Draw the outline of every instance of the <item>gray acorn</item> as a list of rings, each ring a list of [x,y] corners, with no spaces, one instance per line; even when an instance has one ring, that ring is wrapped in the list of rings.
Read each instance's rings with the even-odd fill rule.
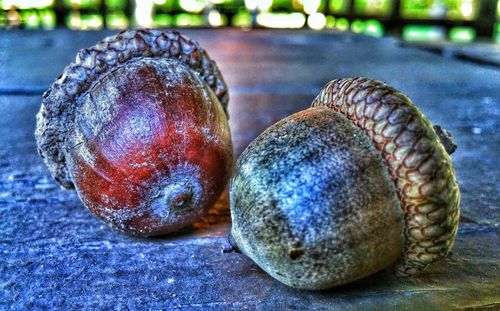
[[[268,128],[248,146],[239,159],[230,186],[230,204],[233,223],[230,238],[233,248],[242,252],[273,277],[290,286],[303,289],[326,289],[362,278],[390,266],[401,276],[416,275],[430,264],[446,256],[452,246],[457,231],[459,218],[459,191],[449,155],[456,148],[447,132],[433,126],[405,95],[382,82],[363,78],[337,79],[329,82],[314,101],[312,107],[282,120]]]

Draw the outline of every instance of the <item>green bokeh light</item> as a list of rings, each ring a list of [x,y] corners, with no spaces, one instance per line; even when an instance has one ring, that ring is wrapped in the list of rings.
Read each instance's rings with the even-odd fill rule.
[[[110,13],[106,15],[106,23],[108,28],[113,29],[124,29],[128,27],[129,23],[128,19],[125,13],[121,12],[113,12],[115,13]]]
[[[22,12],[21,16],[26,29],[35,29],[39,27],[40,23],[39,17],[35,11],[28,10]]]
[[[205,23],[204,16],[200,15],[184,13],[180,13],[182,14],[177,14],[174,19],[174,25],[180,27],[200,27],[204,25]]]
[[[387,16],[390,12],[392,8],[392,0],[355,0],[354,4],[355,12],[366,15]]]
[[[153,20],[155,27],[170,27],[173,23],[173,19],[171,15],[169,14],[156,14],[153,18]]]
[[[365,22],[361,20],[357,19],[353,21],[351,25],[351,30],[355,33],[359,33],[363,32],[363,31],[365,27]]]
[[[476,36],[476,30],[470,27],[455,27],[451,29],[450,28],[449,37],[452,42],[463,43],[468,43],[473,42]]]
[[[443,28],[436,26],[409,25],[403,28],[403,39],[409,41],[439,41],[444,39],[444,32]]]
[[[378,37],[382,37],[384,34],[384,27],[382,23],[377,20],[371,19],[365,21],[365,27],[363,33],[370,36]]]
[[[330,0],[329,3],[329,7],[331,12],[334,13],[345,13],[349,10],[348,9],[349,2],[345,0]]]
[[[40,12],[41,27],[45,29],[54,29],[56,25],[56,17],[55,13],[51,10],[45,10]]]
[[[336,20],[334,16],[326,16],[326,28],[331,29],[335,27],[335,24]]]
[[[126,7],[126,1],[120,0],[104,0],[105,2],[106,7],[111,10],[124,10]]]
[[[71,8],[90,9],[97,9],[100,3],[100,0],[64,0],[64,4],[68,7]]]
[[[250,13],[242,10],[233,16],[232,21],[232,25],[238,27],[246,28],[250,28],[252,24],[252,17]]]
[[[349,29],[349,21],[345,18],[339,18],[336,20],[335,27],[337,29],[343,31],[345,31]]]

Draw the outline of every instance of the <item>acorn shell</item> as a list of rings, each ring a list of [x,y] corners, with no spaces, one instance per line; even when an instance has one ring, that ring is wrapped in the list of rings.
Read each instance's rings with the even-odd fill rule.
[[[380,81],[360,77],[334,80],[327,84],[313,102],[312,107],[324,106],[330,108],[346,117],[369,137],[384,159],[389,173],[395,185],[404,213],[404,226],[405,240],[403,253],[397,269],[401,275],[410,275],[418,273],[432,263],[446,256],[452,246],[458,229],[459,216],[460,193],[450,158],[447,152],[446,147],[452,152],[456,146],[452,145],[446,135],[438,136],[430,122],[404,94]],[[443,143],[439,138],[443,136]]]
[[[268,128],[251,143],[239,158],[230,186],[230,198],[232,222],[231,235],[240,251],[249,257],[270,275],[289,286],[305,289],[324,289],[362,278],[394,263],[400,256],[403,243],[403,215],[395,189],[381,156],[366,135],[343,116],[324,106],[305,110],[282,120]]]
[[[252,142],[238,160],[230,186],[230,201],[233,224],[229,241],[233,248],[247,255],[273,277],[290,286],[305,289],[323,289],[353,281],[396,263],[397,272],[404,276],[416,274],[433,262],[443,258],[451,248],[458,229],[460,193],[447,150],[453,151],[456,147],[446,132],[437,127],[438,132],[406,96],[382,82],[364,78],[337,79],[328,83],[315,100],[311,108],[295,114],[271,126]]]
[[[228,98],[226,86],[215,64],[198,44],[175,32],[140,30],[123,32],[114,37],[106,38],[93,47],[80,51],[75,62],[69,65],[46,93],[37,120],[36,135],[40,153],[56,180],[65,188],[75,187],[85,206],[114,227],[130,234],[144,236],[163,234],[176,230],[196,220],[211,207],[223,190],[230,175],[232,164],[232,147],[226,111]]]
[[[37,140],[39,153],[44,159],[54,178],[65,188],[72,189],[74,186],[66,165],[65,144],[66,136],[71,127],[74,117],[74,107],[78,105],[78,98],[85,94],[107,74],[118,67],[126,65],[129,61],[140,58],[165,58],[175,60],[186,65],[200,77],[215,93],[227,116],[227,107],[229,99],[227,87],[217,66],[209,57],[205,50],[197,43],[175,31],[140,30],[122,32],[114,36],[107,37],[92,47],[80,50],[77,55],[75,61],[68,65],[47,91],[43,95],[44,99],[37,117],[37,128],[35,134]]]

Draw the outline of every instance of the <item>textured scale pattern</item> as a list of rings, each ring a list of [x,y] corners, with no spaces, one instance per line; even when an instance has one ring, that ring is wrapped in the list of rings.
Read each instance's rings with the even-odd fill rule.
[[[418,273],[431,263],[444,257],[452,247],[458,228],[460,195],[450,158],[433,129],[430,123],[405,95],[382,82],[363,78],[336,79],[328,83],[313,102],[312,106],[326,106],[344,115],[369,136],[386,161],[389,172],[396,186],[405,216],[405,241],[403,253],[396,269],[402,275],[412,275]]]
[[[65,189],[74,187],[66,167],[63,150],[65,135],[61,131],[73,116],[72,112],[77,99],[90,89],[100,78],[114,69],[136,58],[151,57],[177,59],[199,75],[209,86],[219,100],[227,116],[228,93],[226,84],[214,61],[210,59],[206,51],[195,42],[175,31],[143,30],[129,30],[104,39],[92,47],[80,50],[75,60],[65,68],[63,74],[57,78],[48,91],[43,94],[44,99],[39,113],[37,117],[37,130],[36,134],[39,145],[39,152],[45,159],[53,176]]]

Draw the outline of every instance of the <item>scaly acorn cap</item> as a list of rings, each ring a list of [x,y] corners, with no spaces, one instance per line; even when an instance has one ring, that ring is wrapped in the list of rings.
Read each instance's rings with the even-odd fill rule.
[[[405,237],[403,254],[398,265],[398,272],[402,275],[412,275],[418,273],[431,263],[445,257],[452,246],[458,229],[460,193],[447,149],[452,153],[456,147],[451,142],[447,133],[438,128],[438,134],[429,121],[404,94],[380,81],[362,78],[335,79],[328,83],[313,102],[312,106],[326,106],[345,116],[368,135],[385,161],[390,175],[395,184],[404,213]]]
[[[199,44],[175,31],[143,30],[127,30],[116,35],[105,38],[92,47],[80,50],[75,61],[69,64],[64,70],[63,74],[57,78],[50,88],[43,95],[43,100],[40,111],[37,115],[37,128],[35,134],[37,140],[39,153],[44,159],[53,177],[65,188],[72,189],[74,186],[66,165],[65,154],[65,149],[72,146],[65,146],[67,133],[71,130],[74,119],[75,106],[78,102],[78,98],[86,94],[104,76],[119,67],[126,66],[127,62],[139,58],[157,58],[176,59],[199,75],[202,80],[206,82],[219,100],[227,116],[227,107],[229,98],[226,85],[216,64]]]

